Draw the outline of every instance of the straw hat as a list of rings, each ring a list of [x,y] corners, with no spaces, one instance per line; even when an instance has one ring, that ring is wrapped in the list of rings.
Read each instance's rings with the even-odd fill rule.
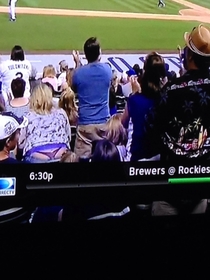
[[[210,28],[200,24],[199,26],[194,28],[189,34],[189,32],[185,32],[184,37],[186,43],[190,50],[199,55],[204,56],[210,57]]]

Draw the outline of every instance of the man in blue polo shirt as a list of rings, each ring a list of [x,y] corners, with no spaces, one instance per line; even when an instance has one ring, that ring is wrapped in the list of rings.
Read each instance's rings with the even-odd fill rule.
[[[81,157],[87,157],[91,156],[92,144],[94,141],[102,139],[105,125],[106,122],[109,117],[109,92],[112,76],[112,71],[110,67],[107,63],[100,63],[101,55],[101,49],[97,38],[91,37],[84,43],[84,51],[88,64],[77,68],[73,76],[72,84],[72,88],[78,96],[79,104],[79,115],[76,139],[74,152]]]

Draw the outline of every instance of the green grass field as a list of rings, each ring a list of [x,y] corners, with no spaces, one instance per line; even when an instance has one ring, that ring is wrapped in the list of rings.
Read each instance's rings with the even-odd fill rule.
[[[157,0],[149,0],[145,1],[141,0],[140,1],[130,0],[84,0],[60,0],[56,1],[48,0],[18,0],[18,6],[27,7],[32,7],[53,8],[68,9],[91,10],[116,11],[125,12],[159,13],[165,13],[178,14],[178,11],[183,8],[183,6],[171,1],[167,1],[167,9],[163,9],[157,8]],[[0,0],[0,5],[7,5],[7,0]]]
[[[91,36],[97,36],[101,42],[103,50],[108,51],[127,51],[138,52],[146,50],[159,50],[171,51],[176,50],[177,44],[183,45],[183,33],[193,28],[198,22],[177,21],[128,19],[106,18],[95,18],[85,17],[29,15],[18,14],[16,23],[8,22],[8,14],[0,14],[0,30],[1,34],[0,49],[1,52],[10,52],[11,48],[16,44],[21,45],[26,51],[30,52],[39,51],[39,52],[46,51],[56,52],[65,51],[76,49],[82,50],[83,44],[86,39]],[[43,0],[18,0],[17,6],[58,8],[96,10],[118,11],[131,12],[153,13],[178,14],[178,11],[186,7],[179,5],[172,1],[165,0],[166,6],[163,10],[157,7],[157,1],[151,0],[144,1],[124,0],[62,0],[57,1]],[[191,0],[191,2],[199,4],[210,8],[210,4],[205,1],[201,1]],[[7,6],[7,0],[0,0],[0,6]]]

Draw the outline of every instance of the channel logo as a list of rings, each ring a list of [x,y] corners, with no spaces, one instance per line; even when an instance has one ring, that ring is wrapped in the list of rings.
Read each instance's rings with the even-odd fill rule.
[[[15,196],[16,192],[16,178],[0,178],[0,196]]]

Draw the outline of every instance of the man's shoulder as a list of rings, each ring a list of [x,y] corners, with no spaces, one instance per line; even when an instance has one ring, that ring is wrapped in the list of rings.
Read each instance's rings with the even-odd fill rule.
[[[197,70],[198,71],[190,71],[186,72],[183,76],[179,77],[176,78],[169,82],[164,86],[162,90],[163,92],[166,91],[172,92],[176,91],[182,91],[186,89],[187,88],[195,87],[201,88],[205,85],[206,86],[207,84],[210,88],[210,76],[208,73],[204,74],[201,72]]]
[[[98,71],[102,72],[101,71],[101,70],[105,73],[110,73],[108,74],[112,75],[112,71],[110,67],[107,63],[97,62],[93,63],[86,64],[76,69],[75,68],[74,76],[77,75],[83,75],[84,73],[88,73]]]

